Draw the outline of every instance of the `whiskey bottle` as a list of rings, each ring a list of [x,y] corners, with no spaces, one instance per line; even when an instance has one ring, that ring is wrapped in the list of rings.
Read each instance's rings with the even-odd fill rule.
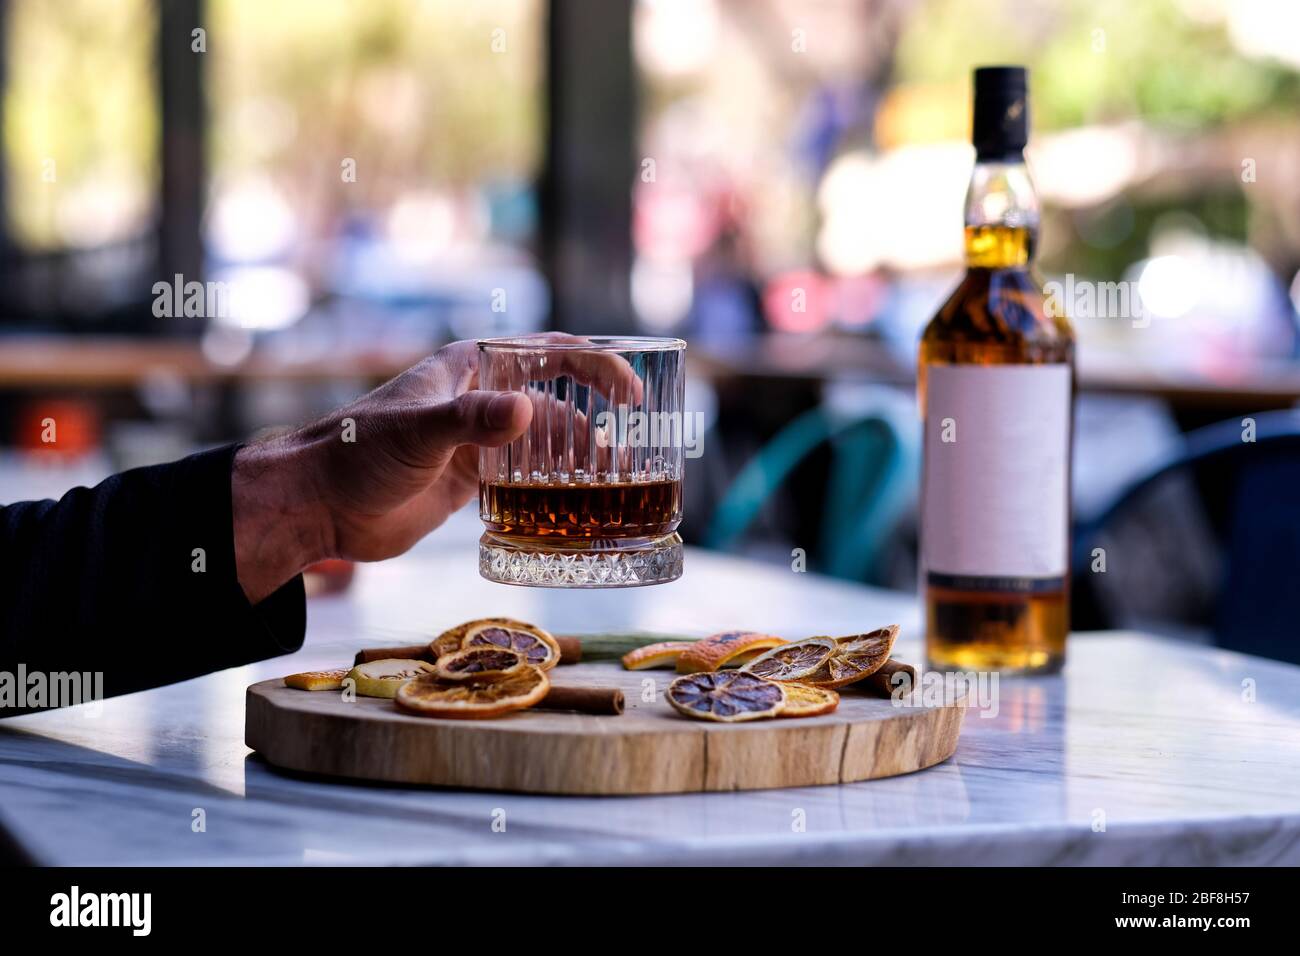
[[[1016,66],[975,69],[973,139],[977,157],[965,204],[965,277],[923,332],[919,353],[918,392],[924,428],[920,529],[920,571],[925,613],[927,657],[931,668],[1029,673],[1051,672],[1063,665],[1069,620],[1069,527],[1074,338],[1068,321],[1046,305],[1043,288],[1032,266],[1040,209],[1023,157],[1028,131],[1027,71]]]

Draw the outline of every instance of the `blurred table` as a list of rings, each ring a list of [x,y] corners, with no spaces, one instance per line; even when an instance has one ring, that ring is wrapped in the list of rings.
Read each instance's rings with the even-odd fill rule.
[[[1081,343],[1077,354],[1079,389],[1088,392],[1157,397],[1178,408],[1262,410],[1289,407],[1300,401],[1300,362],[1286,360],[1220,361],[1211,366],[1162,355],[1147,355]],[[688,353],[691,373],[714,379],[754,377],[816,381],[831,380],[866,381],[909,388],[915,385],[915,354],[903,354],[881,340],[863,336],[770,334],[724,346],[692,345]]]
[[[135,338],[36,336],[0,338],[0,388],[61,388],[94,389],[131,388],[160,371],[193,383],[270,380],[325,381],[346,378],[387,379],[424,357],[426,349],[410,347],[337,350],[310,358],[294,359],[262,350],[230,365],[214,362],[194,341]],[[1259,410],[1288,407],[1300,401],[1300,362],[1280,359],[1197,364],[1160,355],[1141,355],[1111,347],[1091,347],[1080,345],[1078,365],[1080,387],[1085,391],[1154,396],[1176,405],[1246,407]],[[727,344],[692,343],[689,352],[691,374],[711,379],[759,377],[817,381],[849,379],[910,388],[915,384],[914,353],[903,353],[878,339],[857,335],[771,333]]]
[[[350,348],[299,360],[258,353],[227,365],[210,359],[196,341],[144,338],[65,336],[0,337],[0,388],[43,388],[98,389],[131,388],[161,372],[193,384],[265,380],[326,381],[348,378],[388,379],[425,356],[428,350],[411,348],[387,350]]]
[[[243,745],[244,689],[248,684],[287,673],[348,663],[357,647],[413,642],[465,618],[501,614],[535,620],[561,632],[631,629],[698,634],[742,626],[791,635],[855,632],[896,619],[904,625],[900,657],[919,659],[917,613],[911,597],[690,550],[683,580],[658,588],[583,593],[510,588],[479,579],[475,559],[476,518],[465,512],[407,556],[361,569],[350,594],[312,601],[305,649],[287,657],[105,702],[97,718],[78,708],[0,721],[0,823],[20,850],[40,862],[62,864],[758,864],[1300,864],[1300,668],[1132,634],[1075,636],[1062,677],[1001,681],[996,711],[969,712],[955,758],[909,776],[842,786],[653,797],[589,798],[427,790],[314,779],[274,771]],[[205,811],[207,832],[192,832],[193,812]],[[506,832],[492,832],[496,811],[506,811]],[[794,832],[798,810],[806,820],[806,832]]]

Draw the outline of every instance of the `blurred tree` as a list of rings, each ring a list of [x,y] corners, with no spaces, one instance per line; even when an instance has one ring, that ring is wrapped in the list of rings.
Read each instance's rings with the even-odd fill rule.
[[[1219,18],[1190,16],[1187,4],[1171,0],[1060,0],[1051,4],[1027,0],[921,0],[910,17],[899,45],[897,79],[906,82],[938,82],[964,86],[974,66],[999,62],[1023,63],[1031,68],[1035,125],[1046,130],[1138,117],[1149,123],[1195,128],[1249,116],[1265,110],[1293,112],[1300,99],[1300,74],[1281,62],[1244,56],[1234,45],[1225,22]],[[1225,3],[1218,6],[1224,16],[1230,7]]]
[[[103,0],[11,0],[7,5],[3,139],[6,170],[6,231],[15,245],[33,251],[73,247],[92,247],[144,233],[151,225],[158,182],[158,128],[154,74],[155,12],[151,0],[119,0],[112,5],[112,16],[106,16]]]

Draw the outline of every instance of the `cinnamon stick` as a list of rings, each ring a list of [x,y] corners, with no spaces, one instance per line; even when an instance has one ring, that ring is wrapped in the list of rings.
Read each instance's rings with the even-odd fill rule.
[[[915,667],[890,658],[875,672],[854,685],[874,694],[885,697],[892,697],[896,690],[905,695],[917,687],[917,672]],[[906,674],[906,679],[894,677],[899,674]]]
[[[582,659],[582,645],[579,638],[571,636],[556,635],[556,640],[560,647],[561,655],[558,663],[562,665],[579,663]]]
[[[544,699],[534,706],[541,709],[566,710],[598,715],[621,715],[624,710],[624,696],[621,689],[613,687],[592,687],[558,686],[553,685]]]
[[[376,648],[365,648],[358,651],[355,656],[354,665],[385,659],[416,659],[434,663],[429,644],[421,644],[396,647]]]

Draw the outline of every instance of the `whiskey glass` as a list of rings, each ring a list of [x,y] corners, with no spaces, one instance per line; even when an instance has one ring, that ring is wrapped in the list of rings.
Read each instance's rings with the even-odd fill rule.
[[[481,576],[500,583],[544,587],[577,588],[629,587],[662,584],[679,578],[682,572],[682,542],[677,532],[682,516],[682,484],[687,422],[683,411],[685,342],[670,338],[560,335],[549,334],[479,340],[479,389],[522,392],[534,405],[529,429],[507,446],[480,449],[480,517],[486,529],[480,540],[479,567]]]

